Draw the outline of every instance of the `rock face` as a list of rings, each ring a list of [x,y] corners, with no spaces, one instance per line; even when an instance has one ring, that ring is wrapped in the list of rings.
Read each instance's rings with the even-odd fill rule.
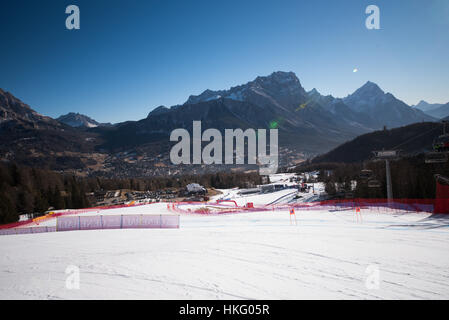
[[[0,122],[4,123],[8,121],[27,122],[32,122],[36,123],[41,122],[45,122],[49,124],[57,124],[54,120],[48,117],[43,116],[39,114],[33,110],[26,104],[12,95],[11,93],[3,91],[0,87]]]
[[[347,97],[343,99],[343,102],[354,111],[362,113],[370,117],[371,119],[371,126],[378,129],[384,125],[390,128],[393,127],[397,127],[423,121],[431,121],[435,120],[434,118],[417,109],[412,108],[400,100],[396,99],[391,93],[386,93],[380,89],[378,85],[369,81],[366,84]]]
[[[94,150],[94,143],[97,138],[94,134],[79,131],[72,128],[49,117],[43,116],[15,97],[11,94],[0,89],[0,159],[3,161],[11,161],[26,165],[54,169],[86,169],[84,160],[89,161]]]
[[[185,104],[192,104],[225,98],[238,101],[244,101],[252,103],[261,107],[276,107],[287,111],[298,107],[298,103],[304,102],[307,98],[307,94],[301,85],[299,80],[293,72],[281,72],[279,71],[265,77],[258,77],[253,81],[246,84],[234,87],[229,90],[215,91],[207,90],[197,96],[190,96]]]

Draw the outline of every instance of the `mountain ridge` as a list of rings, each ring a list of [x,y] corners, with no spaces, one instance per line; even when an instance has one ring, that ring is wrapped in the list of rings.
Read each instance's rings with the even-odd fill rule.
[[[436,108],[428,111],[426,111],[426,113],[432,116],[440,119],[445,118],[449,116],[449,101],[447,104],[443,104]]]
[[[411,107],[419,109],[422,111],[426,112],[437,108],[442,106],[444,104],[436,103],[432,104],[427,102],[423,100],[419,100],[421,101],[416,105],[411,106]]]
[[[390,127],[406,125],[413,122],[430,121],[435,119],[412,108],[389,93],[384,93],[376,83],[368,82],[346,98],[336,98],[331,95],[323,96],[315,88],[307,92],[294,72],[277,71],[267,76],[260,76],[245,84],[218,91],[206,90],[197,96],[191,95],[184,104],[168,107],[160,106],[152,110],[146,118],[136,121],[127,121],[108,126],[97,125],[95,120],[87,118],[89,124],[81,130],[39,114],[10,94],[0,91],[0,121],[0,132],[6,144],[0,151],[0,159],[29,163],[33,161],[64,169],[77,168],[81,170],[89,168],[90,172],[101,172],[110,174],[137,175],[167,172],[171,165],[168,155],[171,144],[169,137],[172,130],[182,128],[191,131],[193,121],[202,120],[202,129],[215,128],[221,130],[242,128],[266,129],[275,128],[279,129],[280,162],[286,164],[328,151],[358,136],[381,128],[385,125]],[[59,157],[56,166],[53,157]]]
[[[69,113],[59,116],[59,117],[55,119],[60,122],[75,128],[81,127],[86,128],[92,128],[100,126],[112,126],[112,124],[108,123],[100,123],[86,115],[78,113],[73,112],[69,112]]]
[[[352,140],[347,142],[328,152],[312,159],[311,163],[351,163],[360,162],[374,158],[373,152],[377,150],[390,150],[388,149],[400,150],[402,155],[406,155],[413,156],[418,154],[427,152],[432,150],[432,144],[435,138],[441,135],[443,128],[443,123],[428,122],[424,122],[409,125],[388,130],[379,130],[361,135]]]

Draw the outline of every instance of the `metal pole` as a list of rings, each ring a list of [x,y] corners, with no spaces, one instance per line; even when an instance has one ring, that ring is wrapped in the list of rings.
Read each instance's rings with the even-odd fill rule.
[[[386,160],[386,173],[387,189],[387,193],[388,203],[390,204],[393,198],[392,188],[391,179],[391,174],[389,160]]]

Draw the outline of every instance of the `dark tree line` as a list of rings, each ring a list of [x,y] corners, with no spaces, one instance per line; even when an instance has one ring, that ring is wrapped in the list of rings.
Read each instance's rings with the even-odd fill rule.
[[[66,176],[47,170],[24,167],[20,167],[15,164],[8,165],[0,164],[0,223],[14,222],[18,220],[19,214],[24,213],[39,215],[45,212],[49,207],[53,207],[57,209],[72,208],[81,208],[89,205],[86,196],[86,185],[80,182],[80,180],[72,176]]]
[[[32,214],[36,216],[41,215],[51,207],[55,209],[78,208],[84,208],[94,205],[88,201],[86,193],[103,190],[129,189],[139,191],[152,191],[173,188],[182,188],[190,183],[195,182],[207,187],[220,188],[243,187],[250,187],[262,183],[262,178],[256,173],[228,173],[224,172],[197,176],[190,175],[175,177],[159,177],[116,179],[98,177],[90,178],[82,178],[41,169],[18,166],[14,164],[0,164],[0,224],[18,221],[20,214]]]
[[[85,179],[85,183],[87,183],[89,191],[104,190],[129,189],[139,191],[152,191],[173,188],[182,188],[191,183],[198,183],[206,187],[218,188],[249,187],[259,184],[262,184],[262,177],[257,173],[241,173],[233,172],[229,173],[225,172],[220,172],[218,173],[214,173],[199,175],[189,175],[162,177],[135,178],[119,179],[98,177]]]

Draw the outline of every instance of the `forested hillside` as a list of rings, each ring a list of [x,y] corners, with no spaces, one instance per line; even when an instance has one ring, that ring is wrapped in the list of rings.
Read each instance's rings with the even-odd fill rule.
[[[94,205],[88,201],[87,193],[102,190],[108,190],[127,189],[139,191],[152,191],[170,188],[184,188],[188,183],[197,182],[206,187],[222,188],[245,187],[262,183],[261,177],[256,173],[220,173],[192,176],[162,177],[135,179],[82,178],[71,175],[66,175],[47,170],[18,166],[14,164],[0,164],[0,224],[18,221],[20,214],[25,213],[37,216],[45,212],[51,207],[55,209],[75,208],[84,208]]]

